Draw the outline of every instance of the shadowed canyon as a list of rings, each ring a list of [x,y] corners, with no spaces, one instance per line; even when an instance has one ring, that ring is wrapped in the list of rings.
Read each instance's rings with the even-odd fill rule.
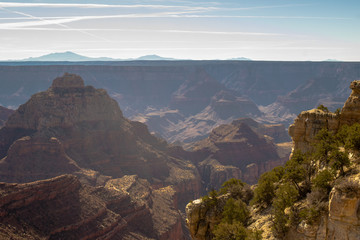
[[[360,64],[336,62],[270,62],[206,61],[140,61],[126,62],[48,63],[1,63],[0,116],[0,238],[9,239],[192,239],[185,221],[185,205],[214,189],[219,190],[225,181],[233,178],[240,179],[248,184],[256,184],[262,174],[286,163],[289,158],[292,146],[287,129],[300,112],[323,104],[332,111],[343,106],[351,91],[348,87],[351,81],[360,78]],[[307,122],[302,112],[289,130],[296,149],[308,150],[315,133],[325,125],[331,130],[333,116],[329,113],[316,113],[314,118],[310,110]],[[348,119],[357,120],[355,99],[355,104],[348,103],[341,113],[343,119],[336,122],[337,126]]]

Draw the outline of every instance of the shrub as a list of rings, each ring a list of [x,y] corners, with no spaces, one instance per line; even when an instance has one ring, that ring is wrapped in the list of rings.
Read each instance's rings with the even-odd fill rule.
[[[306,209],[302,209],[299,214],[301,219],[304,220],[305,220],[306,223],[310,225],[313,225],[318,222],[321,215],[321,210],[313,206],[313,207],[308,208]]]
[[[202,203],[208,208],[215,208],[217,206],[218,200],[218,194],[216,190],[213,190],[209,192],[209,195],[206,195],[201,198],[202,199]]]
[[[280,180],[278,176],[275,172],[271,171],[265,173],[261,175],[257,186],[254,191],[254,197],[251,202],[251,204],[256,204],[268,206],[271,205],[273,199],[275,195],[275,183],[279,181]]]
[[[320,105],[316,108],[325,112],[329,112],[328,108],[326,107],[322,104]]]
[[[220,188],[220,194],[224,194],[229,193],[231,197],[236,199],[240,199],[245,202],[248,203],[253,196],[253,193],[249,186],[238,179],[233,178],[223,183],[221,190]]]
[[[293,204],[297,199],[299,195],[298,191],[297,190],[293,185],[289,183],[286,183],[282,185],[276,190],[276,195],[273,204],[273,224],[272,229],[276,237],[281,238],[283,238],[285,234],[288,230],[289,221],[289,217],[285,213],[285,209],[288,207],[292,206]]]
[[[316,135],[314,139],[318,141],[314,144],[315,149],[314,154],[315,158],[319,159],[322,163],[328,164],[328,156],[330,152],[338,147],[336,139],[334,135],[325,128],[322,128]]]
[[[348,149],[358,151],[360,151],[360,124],[358,123],[356,123],[349,127],[347,133],[348,133],[345,144],[345,148]]]
[[[332,181],[334,180],[334,176],[333,175],[329,170],[325,169],[317,174],[312,181],[315,187],[323,190],[329,193],[332,187]]]
[[[236,222],[232,224],[226,223],[227,222],[222,222],[216,226],[213,232],[214,238],[214,240],[225,240],[223,239],[232,240],[246,240],[248,234],[246,229],[240,222]]]
[[[224,209],[222,215],[222,221],[231,224],[235,222],[239,222],[243,224],[245,224],[247,220],[249,217],[250,213],[248,209],[246,204],[241,200],[236,200],[232,198],[231,198],[229,199],[228,199],[224,207]]]
[[[345,172],[344,171],[344,167],[349,167],[350,165],[350,160],[348,156],[347,152],[341,152],[337,149],[335,149],[330,155],[330,165],[333,170],[338,170],[340,171],[340,175],[343,176]]]

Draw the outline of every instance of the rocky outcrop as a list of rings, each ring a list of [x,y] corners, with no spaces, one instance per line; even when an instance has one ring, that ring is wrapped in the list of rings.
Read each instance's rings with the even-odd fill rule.
[[[53,137],[49,139],[32,138],[28,136],[19,139],[14,142],[9,149],[7,156],[0,160],[0,180],[7,182],[16,182],[20,183],[46,179],[68,173],[73,173],[80,170],[80,167],[68,156],[59,140]]]
[[[352,62],[285,62],[233,61],[138,61],[124,62],[117,62],[92,62],[77,64],[69,62],[55,63],[6,62],[0,63],[2,87],[0,93],[0,103],[4,106],[10,106],[14,109],[29,99],[31,95],[48,88],[50,81],[63,72],[71,72],[82,76],[87,84],[100,88],[106,89],[112,97],[118,101],[124,114],[131,119],[139,114],[151,118],[151,114],[169,110],[178,112],[178,116],[194,116],[203,111],[210,103],[211,99],[221,90],[233,92],[235,96],[245,99],[244,106],[255,103],[262,113],[257,120],[262,122],[275,123],[284,123],[287,127],[301,110],[313,108],[320,104],[330,107],[332,111],[341,106],[349,94],[348,79],[359,79],[359,63]],[[172,132],[169,139],[167,134],[161,134],[168,142],[182,141],[186,139],[190,141],[197,141],[204,138],[216,126],[209,126],[205,132],[197,135],[202,138],[186,137],[190,132],[183,132],[172,118],[163,118],[158,122],[150,120],[148,124],[150,131],[158,131],[170,120],[170,125],[162,133]],[[239,117],[244,117],[237,114],[243,110],[236,102],[224,103],[230,111],[224,115],[231,115],[232,119],[220,124],[227,124]],[[197,124],[195,118],[193,122],[193,129],[201,130],[203,125],[207,125],[205,119]],[[212,88],[211,92],[202,92],[202,86]]]
[[[187,116],[177,109],[163,109],[159,111],[151,111],[146,114],[140,114],[133,118],[148,125],[151,130],[155,133],[171,142],[190,143],[201,140],[207,137],[214,128],[222,124],[227,124],[238,118],[249,117],[260,117],[262,114],[254,102],[244,97],[237,97],[234,92],[225,90],[218,90],[218,92],[212,97],[204,101],[209,104],[195,115]],[[198,91],[204,88],[202,85]],[[278,132],[283,131],[280,128]],[[288,134],[284,131],[286,135]]]
[[[193,240],[207,240],[213,238],[212,232],[217,224],[219,224],[221,220],[221,213],[228,197],[229,196],[223,195],[218,198],[216,208],[208,207],[200,198],[190,202],[186,207],[187,224],[189,228],[190,233]]]
[[[312,109],[314,110],[305,111],[301,112],[294,122],[289,128],[289,134],[292,138],[294,146],[294,150],[300,150],[304,152],[310,151],[313,147],[312,144],[314,143],[316,134],[322,129],[325,128],[330,130],[334,132],[338,130],[339,126],[339,118],[336,114],[329,112],[325,112],[319,109]]]
[[[114,220],[105,218],[103,214],[106,209],[102,208],[100,216],[106,221],[105,228],[111,228],[121,224],[121,230],[128,225],[130,230],[114,233],[114,239],[183,239],[184,235],[183,231],[184,221],[179,212],[190,199],[199,197],[201,190],[201,178],[195,165],[185,158],[181,159],[169,154],[169,147],[166,142],[149,133],[146,125],[126,119],[115,101],[109,97],[105,90],[97,89],[85,85],[81,77],[73,74],[67,74],[54,80],[52,86],[46,91],[33,95],[29,101],[21,106],[8,120],[5,127],[0,130],[0,151],[2,159],[0,163],[0,181],[11,182],[28,182],[50,178],[67,173],[75,174],[81,183],[80,189],[93,189],[89,186],[97,186],[96,197],[101,202],[109,202],[102,195],[113,198],[109,203],[109,213]],[[71,239],[72,234],[76,239],[83,238],[65,225],[63,230],[56,230],[56,238]],[[126,195],[129,202],[121,207],[108,191],[112,190]],[[89,225],[83,228],[89,228],[86,238],[90,239],[105,235],[107,231],[103,230],[99,233]],[[48,236],[47,230],[40,228],[39,233]],[[76,200],[77,195],[71,195],[66,201]],[[55,215],[50,217],[49,221],[54,221]],[[49,209],[40,211],[52,211],[49,205]],[[88,201],[87,196],[82,201]],[[35,216],[42,216],[42,212]],[[64,218],[71,217],[64,214]],[[83,206],[86,212],[87,205]],[[78,207],[82,207],[79,202]]]
[[[341,180],[343,181],[333,188],[330,194],[328,209],[328,213],[322,216],[319,222],[314,225],[309,225],[303,222],[289,232],[285,239],[313,240],[328,239],[340,239],[357,240],[360,235],[360,174],[358,174]]]
[[[281,159],[277,153],[275,144],[268,140],[263,136],[253,131],[251,127],[245,122],[250,121],[252,124],[253,120],[239,120],[232,123],[233,124],[222,125],[214,129],[208,138],[198,142],[193,145],[193,151],[199,156],[197,161],[198,161],[203,176],[212,179],[216,178],[212,174],[223,177],[232,175],[237,178],[241,175],[241,179],[250,184],[256,183],[259,176],[263,173],[272,169],[273,167],[278,166],[284,163],[284,159]],[[219,175],[219,171],[218,163],[224,166],[233,166],[231,167],[224,167],[222,170],[223,174]],[[211,161],[215,164],[211,168],[207,167]],[[208,171],[211,169],[215,169],[212,171]],[[236,167],[240,170],[235,170]],[[221,179],[224,181],[227,179]],[[216,161],[210,160],[215,159]]]
[[[3,125],[4,126],[5,123],[8,118],[8,117],[15,111],[1,106],[0,107],[0,129]]]
[[[55,178],[23,184],[14,184],[0,183],[0,190],[1,194],[0,201],[0,238],[5,239],[128,239],[169,239],[167,236],[174,237],[170,239],[184,239],[181,227],[181,217],[174,205],[174,191],[169,187],[163,189],[153,190],[148,182],[135,176],[129,176],[119,179],[115,179],[108,182],[105,187],[92,187],[82,184],[74,175],[63,175]]]
[[[345,103],[341,111],[340,120],[340,125],[344,124],[351,125],[356,122],[359,122],[360,116],[360,80],[356,80],[358,81],[353,81],[350,86],[350,88],[352,91],[349,97]]]
[[[241,179],[243,179],[242,173],[240,169],[234,166],[230,165],[224,165],[220,163],[215,159],[208,158],[198,164],[198,168],[203,181],[203,189],[207,192],[211,191],[213,189],[220,189],[221,185],[226,181],[232,178]]]
[[[33,142],[37,139],[47,139],[56,138],[61,144],[69,158],[73,159],[80,168],[91,169],[105,175],[117,178],[129,174],[135,174],[156,185],[175,185],[183,181],[199,181],[197,169],[188,161],[184,159],[180,161],[166,154],[167,146],[166,142],[150,134],[146,126],[138,122],[133,122],[123,117],[122,113],[115,100],[111,99],[105,90],[94,88],[90,86],[85,86],[81,77],[73,74],[66,74],[63,76],[55,79],[51,87],[46,91],[33,95],[29,101],[21,106],[8,120],[5,127],[0,130],[0,153],[2,158],[8,155],[14,141],[25,136],[30,136]],[[180,179],[176,176],[176,172],[182,172],[186,179]],[[41,159],[45,159],[46,151]],[[194,192],[200,191],[194,188]]]
[[[343,124],[351,125],[354,123],[359,121],[360,117],[359,111],[360,109],[360,103],[359,99],[360,93],[360,80],[352,82],[350,86],[352,92],[340,112],[336,114],[318,109],[313,109],[308,111],[304,111],[300,113],[293,123],[289,128],[289,135],[292,137],[294,145],[294,150],[300,150],[304,152],[310,151],[312,149],[312,145],[315,141],[315,137],[319,130],[326,127],[329,131],[336,132]]]

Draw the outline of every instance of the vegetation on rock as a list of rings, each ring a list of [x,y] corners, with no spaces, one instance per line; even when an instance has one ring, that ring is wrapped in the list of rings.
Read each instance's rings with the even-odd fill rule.
[[[310,226],[318,223],[322,214],[328,211],[329,195],[337,180],[342,178],[351,168],[350,153],[354,156],[358,155],[360,148],[360,124],[355,124],[351,126],[344,125],[337,133],[324,129],[319,130],[315,138],[313,151],[304,153],[299,150],[293,152],[292,156],[284,166],[279,166],[268,172],[262,174],[257,185],[252,192],[246,184],[239,180],[232,179],[224,183],[222,188],[218,192],[214,190],[210,192],[208,196],[202,198],[204,203],[210,208],[216,208],[221,217],[211,234],[213,239],[261,239],[261,233],[247,228],[251,222],[250,208],[256,211],[270,209],[271,215],[273,236],[279,239],[283,239],[291,227],[296,225],[303,221]],[[342,184],[345,192],[356,192],[359,187],[347,182]],[[218,200],[222,195],[227,197],[226,203],[219,207]]]

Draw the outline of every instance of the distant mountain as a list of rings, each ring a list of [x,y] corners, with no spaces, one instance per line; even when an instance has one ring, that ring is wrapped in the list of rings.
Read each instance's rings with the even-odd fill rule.
[[[227,59],[230,60],[244,61],[253,61],[251,59],[243,57],[240,57],[236,58]]]
[[[22,60],[24,61],[112,61],[116,59],[114,59],[105,57],[95,58],[88,57],[81,55],[68,51],[67,52],[57,53],[52,53],[38,57],[32,57],[25,59]]]
[[[176,60],[178,59],[170,58],[166,58],[156,55],[147,55],[134,59],[137,60],[153,60],[151,61],[156,60]]]
[[[176,60],[178,59],[170,58],[166,58],[156,55],[148,55],[142,56],[138,58],[120,59],[111,58],[105,57],[94,58],[81,55],[78,54],[73,52],[68,51],[66,52],[56,53],[52,53],[38,57],[32,57],[20,60],[23,61],[67,61],[71,62],[86,61],[127,61],[148,60],[154,61],[158,60]]]
[[[335,59],[327,59],[323,61],[327,62],[342,62],[342,61]]]

